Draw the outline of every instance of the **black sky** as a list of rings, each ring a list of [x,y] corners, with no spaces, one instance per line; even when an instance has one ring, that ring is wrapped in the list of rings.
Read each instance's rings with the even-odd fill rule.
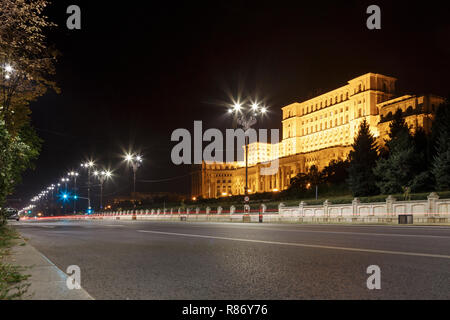
[[[57,66],[57,80],[62,92],[58,95],[50,93],[32,104],[32,121],[45,143],[35,170],[28,172],[13,198],[28,199],[66,173],[67,169],[78,168],[80,161],[89,156],[97,159],[98,163],[116,169],[116,178],[106,191],[110,196],[129,191],[129,174],[120,165],[122,150],[135,149],[141,151],[146,160],[138,179],[151,180],[181,176],[189,172],[187,167],[175,167],[170,160],[170,135],[175,128],[192,129],[194,120],[203,120],[205,127],[230,128],[231,122],[225,115],[226,110],[219,102],[229,102],[229,94],[259,95],[266,98],[271,108],[270,118],[261,125],[270,128],[281,127],[281,106],[305,99],[314,94],[344,85],[350,78],[369,72],[377,72],[398,78],[398,93],[432,93],[449,97],[450,34],[449,11],[442,1],[389,1],[230,1],[131,1],[123,2],[101,1],[58,0],[48,9],[47,16],[59,25],[48,38],[62,53]],[[164,191],[189,192],[189,177],[163,183],[139,183],[140,191]],[[80,5],[82,13],[82,30],[66,29],[66,7],[72,4]],[[382,15],[382,30],[366,29],[366,7],[371,4],[379,4]]]

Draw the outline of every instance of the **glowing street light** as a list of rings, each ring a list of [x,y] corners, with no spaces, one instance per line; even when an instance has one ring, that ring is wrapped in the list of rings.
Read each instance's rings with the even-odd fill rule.
[[[79,175],[79,173],[75,171],[72,171],[68,173],[68,176],[73,178],[74,180],[74,194],[78,193],[77,192],[77,178]],[[73,210],[74,215],[76,212],[76,199],[74,199]]]
[[[136,191],[136,174],[138,169],[142,164],[143,160],[142,156],[133,154],[126,154],[125,157],[125,161],[127,161],[133,171],[133,193],[137,192]]]
[[[238,117],[237,122],[243,129],[245,133],[254,125],[257,123],[257,115],[263,115],[268,111],[266,106],[261,107],[257,101],[254,101],[250,106],[247,112],[241,112],[243,108],[241,103],[235,103],[231,109],[229,109],[229,114],[235,112]],[[245,136],[245,175],[246,179],[244,192],[247,197],[248,194],[248,150],[249,138],[247,134]]]
[[[89,206],[88,210],[90,210],[91,209],[90,204],[90,195],[91,179],[90,181],[91,175],[91,171],[94,167],[95,163],[91,160],[81,164],[81,167],[87,169],[88,171],[87,191],[87,195]]]
[[[108,170],[99,171],[95,170],[94,173],[94,177],[95,175],[98,179],[100,183],[100,205],[100,209],[103,209],[103,186],[104,182],[112,177],[112,172]]]
[[[12,66],[10,64],[6,64],[3,66],[4,72],[5,70],[4,77],[7,81],[8,80],[11,78],[11,74],[12,74],[14,70]]]

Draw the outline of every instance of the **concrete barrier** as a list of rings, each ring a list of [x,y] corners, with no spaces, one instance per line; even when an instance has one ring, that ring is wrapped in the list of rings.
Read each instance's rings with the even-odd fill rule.
[[[101,214],[53,217],[28,218],[29,221],[50,220],[81,220],[85,219],[108,220],[130,220],[166,221],[219,222],[238,222],[255,223],[259,222],[259,213],[263,214],[263,222],[268,223],[327,223],[372,224],[398,224],[399,220],[403,221],[404,216],[413,216],[405,220],[414,224],[445,225],[450,224],[450,199],[440,199],[437,194],[431,193],[426,200],[412,201],[398,201],[391,196],[387,197],[385,202],[362,203],[357,197],[350,204],[333,204],[327,200],[321,205],[308,205],[302,200],[298,206],[290,207],[280,203],[277,210],[268,210],[264,204],[257,210],[247,210],[248,214],[237,212],[235,207],[231,206],[229,212],[224,212],[220,206],[217,211],[213,211],[208,207],[202,212],[197,208],[192,212],[188,209],[177,208],[177,212],[170,208],[170,214],[165,210],[157,209],[145,210],[112,212]]]

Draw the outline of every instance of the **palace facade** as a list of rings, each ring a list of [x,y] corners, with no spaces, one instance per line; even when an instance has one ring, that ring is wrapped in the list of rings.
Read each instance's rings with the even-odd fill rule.
[[[369,124],[371,132],[377,139],[379,146],[383,145],[389,131],[389,125],[396,110],[401,108],[405,120],[413,131],[422,126],[426,131],[430,130],[434,112],[439,104],[444,102],[443,98],[433,95],[395,95],[395,87],[397,79],[380,74],[368,73],[348,81],[346,85],[303,102],[296,102],[282,108],[282,140],[278,143],[253,143],[249,145],[248,164],[248,183],[249,193],[268,192],[277,192],[287,188],[291,179],[301,172],[305,172],[313,165],[321,169],[334,159],[346,159],[361,122],[365,119]],[[212,198],[233,195],[244,194],[245,182],[245,162],[234,162],[232,163],[204,163],[196,167],[192,175],[192,197]],[[268,162],[278,158],[278,170],[272,175],[261,175],[261,167],[268,167]]]

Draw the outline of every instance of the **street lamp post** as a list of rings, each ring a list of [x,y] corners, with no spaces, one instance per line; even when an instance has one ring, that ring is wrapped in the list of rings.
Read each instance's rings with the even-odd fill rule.
[[[136,192],[136,175],[137,171],[142,164],[143,160],[141,156],[140,155],[128,154],[125,157],[125,159],[129,164],[133,171],[133,193],[135,196]],[[134,206],[136,206],[135,204],[134,202]]]
[[[103,185],[106,180],[110,178],[111,178],[112,175],[110,171],[105,170],[100,172],[98,171],[94,171],[94,177],[95,175],[98,179],[100,184],[100,210],[104,209],[103,208]]]
[[[246,197],[248,194],[248,160],[249,140],[248,131],[251,127],[257,123],[257,116],[265,114],[267,111],[267,107],[260,107],[258,103],[254,102],[251,106],[250,110],[247,112],[242,112],[242,104],[238,103],[234,104],[232,109],[229,109],[229,113],[233,113],[238,114],[237,122],[243,129],[245,133],[245,186],[244,193]]]
[[[75,196],[77,193],[77,182],[78,172],[72,171],[68,173],[68,175],[74,178],[74,190]],[[74,197],[74,203],[73,208],[74,206],[73,212],[75,215],[76,211],[76,197]]]
[[[88,209],[91,209],[90,201],[90,197],[91,177],[91,170],[94,166],[94,162],[92,161],[88,161],[90,162],[82,163],[80,167],[87,168],[88,172],[87,189],[88,207]]]

